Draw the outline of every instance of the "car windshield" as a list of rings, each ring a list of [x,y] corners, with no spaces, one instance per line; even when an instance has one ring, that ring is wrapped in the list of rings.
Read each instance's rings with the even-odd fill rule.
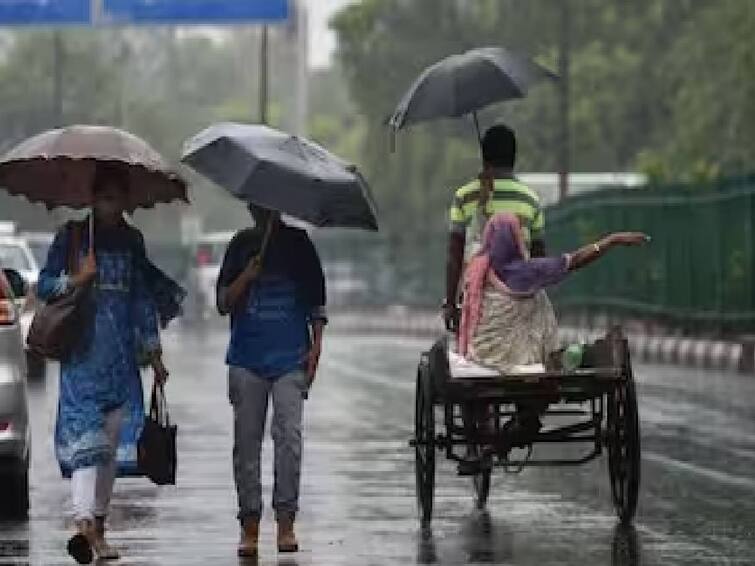
[[[0,244],[0,267],[5,268],[13,269],[17,271],[27,271],[31,270],[31,265],[26,255],[20,246],[9,244]]]

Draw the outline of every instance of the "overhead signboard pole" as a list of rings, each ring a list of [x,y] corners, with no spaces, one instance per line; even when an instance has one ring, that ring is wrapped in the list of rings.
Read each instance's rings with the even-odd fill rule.
[[[259,83],[260,87],[259,94],[259,120],[261,124],[268,124],[269,76],[269,33],[268,26],[264,25],[261,31],[260,56],[260,74]]]
[[[104,11],[103,0],[90,0],[90,16],[92,25],[102,25],[104,22]]]
[[[63,80],[64,58],[65,56],[63,39],[61,30],[54,30],[52,39],[53,45],[53,116],[55,128],[64,126],[63,103]]]

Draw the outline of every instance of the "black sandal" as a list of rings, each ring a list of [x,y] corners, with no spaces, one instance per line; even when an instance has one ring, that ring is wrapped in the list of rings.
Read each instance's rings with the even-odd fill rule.
[[[67,544],[67,551],[70,556],[76,560],[78,564],[91,564],[94,558],[92,549],[89,541],[85,535],[81,533],[77,533],[70,538]]]

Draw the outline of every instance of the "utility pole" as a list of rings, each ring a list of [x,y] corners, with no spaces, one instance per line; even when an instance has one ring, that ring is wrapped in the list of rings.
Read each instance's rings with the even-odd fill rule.
[[[128,105],[127,98],[128,72],[130,57],[130,47],[127,39],[125,35],[125,31],[122,29],[118,31],[117,51],[115,55],[114,62],[117,67],[120,82],[117,95],[116,108],[116,125],[127,130],[127,109]]]
[[[52,114],[55,127],[63,127],[63,76],[64,56],[65,58],[63,39],[61,31],[55,30],[52,37],[53,59],[53,89]]]
[[[269,86],[269,30],[267,25],[263,25],[261,32],[260,53],[260,68],[259,91],[259,120],[261,124],[268,124],[268,108]]]
[[[300,1],[295,4],[296,9],[294,14],[295,22],[296,64],[295,120],[294,133],[303,136],[307,135],[309,96],[308,42],[308,8],[304,2]]]
[[[560,33],[558,65],[559,69],[559,156],[558,160],[559,178],[559,200],[566,198],[569,192],[570,150],[570,122],[569,118],[570,100],[570,59],[571,41],[570,0],[558,0],[560,11]]]

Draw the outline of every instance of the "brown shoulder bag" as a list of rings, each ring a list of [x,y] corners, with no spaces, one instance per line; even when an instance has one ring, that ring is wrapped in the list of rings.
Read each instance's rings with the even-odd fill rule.
[[[31,352],[50,359],[64,362],[80,344],[83,337],[89,335],[89,326],[92,322],[92,283],[84,286],[73,286],[62,295],[51,298],[36,310],[27,337],[27,344]],[[83,225],[76,223],[71,226],[67,260],[68,273],[72,275],[78,272],[79,264],[78,253],[82,242]]]

